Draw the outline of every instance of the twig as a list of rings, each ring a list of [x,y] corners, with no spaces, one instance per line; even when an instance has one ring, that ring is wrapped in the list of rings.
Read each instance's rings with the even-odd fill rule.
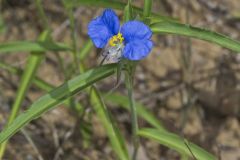
[[[37,154],[38,160],[44,160],[38,149],[30,136],[27,131],[23,128],[22,127],[21,131],[29,143],[32,147],[36,154]]]
[[[76,127],[74,127],[78,124],[76,123],[77,124],[73,126],[70,130],[66,131],[66,133],[64,135],[63,140],[61,144],[59,144],[59,147],[58,147],[53,159],[54,160],[58,160],[60,155],[64,153],[63,149],[62,148],[63,145],[71,136],[73,134]]]

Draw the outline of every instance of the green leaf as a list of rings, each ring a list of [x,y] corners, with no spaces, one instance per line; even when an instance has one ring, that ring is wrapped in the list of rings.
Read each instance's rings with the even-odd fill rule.
[[[107,8],[111,8],[120,10],[124,10],[124,9],[127,4],[123,2],[110,0],[69,0],[65,3],[67,3],[68,7],[77,7],[82,5],[93,6]],[[155,13],[150,13],[153,15],[157,16],[162,19],[164,20],[171,21],[175,21],[176,19],[169,17],[160,15]],[[143,14],[143,10],[142,9],[135,6],[132,6],[132,7],[135,12],[139,14]]]
[[[63,51],[70,50],[70,48],[66,45],[64,44],[51,42],[47,41],[40,42],[21,41],[15,41],[17,42],[13,42],[1,43],[0,46],[0,55],[1,53],[12,52],[38,52],[55,51]]]
[[[12,107],[10,116],[9,117],[7,124],[7,126],[12,123],[12,122],[16,117],[21,107],[23,101],[27,93],[28,89],[32,83],[32,81],[34,78],[38,68],[39,68],[40,65],[43,58],[44,53],[42,52],[31,52],[31,53],[28,57],[27,64],[26,64],[24,72],[21,78],[21,79],[15,98],[15,100]],[[1,145],[0,146],[0,159],[1,159],[4,153],[7,143],[7,141]],[[43,41],[48,39],[49,37],[49,36],[48,32],[43,32],[39,37],[39,39]]]
[[[105,128],[108,136],[111,142],[112,146],[113,149],[118,156],[120,160],[129,160],[129,157],[126,145],[124,140],[117,126],[116,127],[116,123],[109,112],[108,111],[103,101],[101,96],[95,87],[92,87],[90,94],[90,99],[95,111]]]
[[[2,143],[13,135],[28,123],[33,120],[37,118],[47,111],[62,103],[68,98],[72,96],[96,82],[111,75],[115,72],[116,64],[109,64],[111,65],[106,65],[92,69],[66,82],[60,86],[53,90],[47,94],[41,97],[32,104],[27,111],[21,114],[5,129],[0,133],[0,143]]]
[[[120,160],[129,160],[129,156],[128,154],[126,145],[122,135],[121,134],[118,128],[116,123],[113,118],[112,118],[110,113],[109,113],[100,93],[94,85],[92,85],[90,89],[88,87],[87,91],[90,97],[90,102],[94,109],[97,114],[98,117],[102,123],[105,129],[112,146],[113,149]],[[85,69],[84,65],[81,63],[80,62],[80,67],[83,72]]]
[[[178,23],[174,22],[168,22],[165,21],[161,22],[150,25],[151,28],[154,33],[166,33],[178,35],[186,36],[203,40],[211,42],[217,44],[221,46],[232,50],[238,52],[240,52],[240,42],[234,40],[224,35],[205,29],[195,27],[188,25]]]
[[[130,21],[132,18],[132,14],[133,16],[132,11],[132,5],[128,2],[129,3],[125,6],[124,11],[124,15],[123,20],[124,18],[124,22]]]
[[[46,82],[40,78],[35,76],[35,79],[34,77],[33,82],[38,88],[48,92],[55,88],[55,86],[50,84]],[[16,67],[14,67],[1,61],[0,62],[0,68],[2,68],[13,74],[15,74],[19,76],[21,76],[23,72],[24,71]],[[83,107],[82,106],[80,103],[77,103],[76,106],[77,111],[80,112],[81,112]],[[65,104],[63,105],[69,106],[71,105],[71,101],[68,99],[63,102]]]
[[[148,110],[146,106],[145,106],[140,103],[136,103],[135,105],[136,105],[138,115],[141,117],[154,127],[160,130],[165,130],[163,126],[159,120]],[[112,103],[115,104],[119,105],[124,108],[130,110],[129,106],[128,97],[120,95],[120,94],[115,93],[111,93],[111,94],[106,96],[106,99]]]
[[[216,160],[217,158],[203,149],[196,145],[192,143],[188,142],[181,137],[172,133],[165,131],[159,131],[161,130],[146,128],[148,129],[142,129],[138,132],[139,136],[140,136],[154,140],[163,145],[177,151],[181,154],[184,154],[190,156],[188,157],[193,157],[193,155],[199,160]]]
[[[143,17],[145,18],[150,16],[151,15],[152,5],[152,0],[144,0],[144,4]]]
[[[86,58],[90,51],[93,47],[94,46],[92,42],[93,41],[89,39],[89,40],[86,41],[81,48],[81,50],[80,50],[78,55],[77,55],[79,59],[80,60],[84,60]]]

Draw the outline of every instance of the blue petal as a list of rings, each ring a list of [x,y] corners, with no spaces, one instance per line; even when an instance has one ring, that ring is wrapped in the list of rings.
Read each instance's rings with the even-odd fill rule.
[[[110,38],[114,35],[115,35],[119,32],[120,24],[119,20],[116,14],[113,10],[109,9],[106,9],[101,16],[98,17],[90,22],[88,26],[88,34],[97,48],[103,48],[107,43],[109,39]]]
[[[143,23],[139,21],[133,20],[135,21],[130,21],[124,24],[123,25],[121,28],[121,32],[123,35],[125,42],[126,43],[128,43],[132,41],[137,40],[150,39],[152,35],[152,32],[148,26]]]
[[[153,42],[150,40],[136,40],[132,41],[126,44],[125,49],[124,47],[123,55],[126,59],[134,61],[143,59],[144,58],[149,54],[153,46]]]

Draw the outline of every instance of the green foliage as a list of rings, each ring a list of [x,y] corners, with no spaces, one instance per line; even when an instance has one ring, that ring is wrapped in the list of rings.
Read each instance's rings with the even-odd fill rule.
[[[125,6],[124,11],[124,19],[123,17],[124,21],[125,22],[126,22],[132,19],[133,15],[132,8],[130,3],[129,3]]]
[[[117,9],[124,12],[124,22],[138,17],[149,25],[155,35],[160,34],[168,34],[186,36],[214,43],[238,53],[240,52],[240,43],[226,36],[209,30],[191,26],[192,25],[178,23],[176,19],[154,13],[151,10],[154,1],[150,0],[145,0],[143,8],[139,8],[133,5],[131,0],[126,3],[116,0],[64,0],[64,4],[67,11],[70,22],[72,41],[72,45],[55,42],[49,37],[51,29],[46,15],[43,9],[41,0],[35,0],[36,6],[39,12],[39,17],[42,22],[43,28],[48,31],[46,35],[34,42],[28,41],[12,41],[0,44],[0,54],[7,53],[31,52],[24,70],[16,68],[2,62],[0,62],[0,68],[6,69],[11,73],[21,75],[21,81],[17,91],[14,105],[7,125],[0,134],[0,143],[3,147],[6,143],[6,140],[12,136],[31,121],[38,118],[47,111],[63,103],[67,106],[75,106],[75,112],[84,112],[84,109],[80,103],[75,104],[74,95],[80,91],[85,91],[89,96],[89,100],[95,112],[105,129],[110,141],[112,148],[120,160],[130,160],[124,139],[115,120],[107,108],[104,102],[104,98],[112,103],[119,105],[131,111],[133,116],[133,128],[138,135],[155,141],[161,144],[177,151],[187,159],[194,156],[199,160],[213,160],[217,158],[205,150],[177,135],[169,132],[165,129],[160,121],[143,105],[134,101],[132,86],[127,85],[129,97],[126,97],[119,94],[112,93],[104,97],[93,84],[115,73],[119,65],[113,64],[96,67],[87,71],[83,67],[82,63],[86,58],[93,46],[91,39],[84,42],[81,48],[78,48],[75,30],[75,22],[73,13],[73,9],[82,5]],[[66,82],[60,86],[56,87],[35,76],[46,51],[52,51],[56,52],[61,51],[70,51],[73,56],[74,67],[69,66],[78,70],[69,76],[65,76]],[[30,86],[33,83],[41,89],[48,92],[33,103],[28,110],[22,113],[15,119],[17,114]],[[137,121],[137,115],[154,127],[153,129],[141,129],[138,132]],[[5,26],[0,16],[0,32],[4,31]],[[3,154],[4,148],[0,149],[0,157]],[[130,73],[128,81],[133,81]],[[118,78],[120,77],[120,71],[117,70]],[[64,62],[61,58],[58,63]]]
[[[144,7],[143,14],[143,18],[149,17],[151,14],[152,4],[152,0],[144,0]]]
[[[43,58],[44,53],[42,52],[31,52],[31,53],[28,58],[26,67],[22,77],[21,80],[19,87],[17,91],[16,97],[11,110],[11,114],[10,115],[6,126],[10,125],[16,117],[20,109],[22,103],[27,93],[28,89],[31,84],[33,79],[34,79],[36,72]],[[44,32],[39,36],[40,41],[44,41],[48,39],[49,38],[49,34],[48,32]],[[0,153],[0,160],[2,156],[3,156],[7,142],[1,144]]]
[[[104,103],[100,94],[96,89],[95,87],[92,87],[90,93],[90,94],[92,105],[94,108],[95,112],[97,112],[98,116],[100,119],[105,128],[112,145],[112,147],[117,154],[120,160],[129,160],[129,158],[126,145],[122,136],[120,132],[118,127],[117,127],[116,123],[109,112],[108,111]]]
[[[42,115],[42,114],[60,104],[64,102],[63,101],[72,96],[96,82],[102,79],[111,75],[115,72],[115,69],[116,65],[114,64],[110,64],[112,65],[107,65],[92,69],[68,81],[45,95],[41,97],[32,104],[27,111],[21,114],[5,129],[0,133],[0,143],[4,142],[6,140],[32,120],[36,119]]]
[[[228,37],[223,35],[209,30],[191,26],[192,25],[185,24],[181,24],[179,23],[162,21],[162,22],[157,23],[153,24],[150,26],[152,30],[156,35],[157,33],[164,34],[170,34],[186,36],[190,37],[207,41],[214,43],[229,49],[234,51],[236,52],[240,52],[240,42],[234,40]]]
[[[199,160],[216,160],[217,158],[212,155],[201,148],[194,144],[189,142],[181,137],[175,134],[167,132],[168,131],[162,131],[155,129],[147,128],[145,129],[141,129],[138,133],[140,136],[151,139],[158,142],[159,143],[177,151],[182,154],[187,155],[189,156],[187,157],[194,157],[198,159]]]
[[[11,42],[1,43],[0,46],[0,54],[4,53],[13,52],[17,53],[18,52],[38,52],[55,51],[65,51],[70,50],[70,46],[69,48],[68,45],[60,43],[56,43],[51,41],[39,41],[35,42],[25,41],[13,41],[15,42]]]

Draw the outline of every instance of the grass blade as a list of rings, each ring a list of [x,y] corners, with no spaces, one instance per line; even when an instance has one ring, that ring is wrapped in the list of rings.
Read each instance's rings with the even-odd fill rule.
[[[25,71],[23,72],[23,76],[22,76],[18,91],[17,92],[14,104],[13,103],[12,111],[15,112],[19,112],[13,109],[18,108],[22,103],[24,99],[28,89],[31,84],[32,80],[35,76],[37,70],[43,58],[43,54],[45,53],[40,53],[35,52],[31,53],[28,59],[27,64],[25,68]],[[16,116],[10,116],[10,119],[8,120],[12,121],[15,117]]]
[[[70,50],[70,47],[69,47],[65,44],[46,41],[40,42],[22,41],[16,41],[14,42],[1,43],[0,46],[0,54],[8,52],[38,52],[55,51],[65,51]]]
[[[152,0],[144,0],[144,4],[143,17],[145,18],[150,16],[151,15],[152,5]]]
[[[19,111],[23,101],[31,84],[33,79],[34,79],[36,72],[40,65],[43,58],[44,53],[42,52],[31,52],[31,54],[30,54],[26,65],[25,70],[21,78],[21,81],[19,87],[17,91],[16,97],[11,110],[11,113],[8,119],[6,126],[10,125],[16,117]],[[4,154],[7,143],[7,141],[0,145],[0,159],[2,159],[3,154]],[[47,40],[49,36],[48,32],[43,32],[40,36],[40,40],[43,41]]]
[[[63,103],[63,101],[91,85],[97,81],[107,77],[111,75],[115,72],[116,64],[111,64],[109,65],[105,65],[88,71],[68,81],[62,85],[53,90],[47,94],[41,97],[31,105],[27,111],[21,114],[5,129],[0,133],[0,143],[2,143],[13,135],[28,123],[34,119],[38,118],[40,115],[49,110],[53,108],[57,105]]]
[[[11,124],[16,117],[20,109],[22,103],[26,95],[28,89],[31,84],[31,82],[35,75],[36,71],[40,64],[43,57],[42,54],[44,53],[31,53],[31,55],[29,56],[25,71],[24,72],[18,89],[17,92],[15,100],[11,110],[11,113],[8,120],[7,124],[6,124],[7,126]],[[1,159],[4,153],[7,143],[7,141],[0,145],[0,159]]]
[[[117,126],[116,127],[116,123],[114,120],[111,116],[106,107],[101,97],[101,96],[95,87],[92,87],[90,94],[91,100],[91,102],[97,114],[105,128],[108,136],[111,142],[112,147],[115,152],[118,156],[120,160],[129,160],[129,158],[127,148],[125,144],[125,142]]]
[[[40,78],[39,77],[35,77],[33,80],[33,84],[35,85],[40,89],[44,91],[48,92],[55,88],[55,86],[46,82]],[[14,67],[5,63],[0,61],[0,68],[2,68],[13,74],[17,74],[15,75],[21,76],[23,73],[24,72],[20,69],[16,67]],[[70,106],[70,100],[68,99],[63,102],[65,106]],[[81,104],[79,103],[77,103],[76,106],[79,110],[77,111],[79,111],[83,108]]]
[[[84,60],[86,58],[90,51],[93,47],[94,46],[92,42],[92,40],[88,39],[90,40],[87,40],[85,44],[83,46],[79,52],[78,56],[79,60]]]
[[[185,140],[179,136],[172,133],[170,133],[166,131],[160,131],[156,129],[152,129],[148,128],[146,129],[142,129],[138,132],[139,136],[140,136],[154,140],[165,146],[166,146],[177,151],[181,154],[184,154],[189,156],[187,157],[192,157],[193,155],[199,160],[216,160],[217,158],[203,149],[198,146],[194,144],[189,142],[187,148],[186,141],[187,140]],[[189,149],[190,147],[191,151]]]
[[[107,134],[112,146],[112,148],[115,152],[117,156],[118,156],[120,160],[129,160],[129,157],[126,145],[122,135],[119,130],[116,123],[107,109],[100,93],[97,88],[93,85],[92,85],[90,89],[87,89],[87,91],[90,97],[90,102],[102,123],[105,128]],[[85,70],[85,66],[81,63],[80,64],[81,71],[83,71]],[[82,48],[84,49],[86,46]]]
[[[132,4],[132,0],[128,0],[128,2],[124,8],[124,12],[123,21],[125,22],[129,21],[133,19],[133,11]]]
[[[160,122],[146,107],[139,103],[136,103],[137,112],[140,117],[141,117],[154,127],[162,131],[164,131],[165,130],[163,126]],[[120,95],[121,94],[111,93],[111,95],[107,95],[106,98],[106,99],[112,103],[119,105],[124,108],[130,110],[129,106],[128,97]]]
[[[188,25],[172,22],[168,22],[164,21],[166,22],[161,22],[153,24],[150,26],[153,32],[156,33],[166,33],[178,35],[186,36],[203,40],[211,42],[219,45],[223,47],[227,48],[236,52],[240,52],[240,42],[234,40],[224,35],[211,31],[204,29],[199,28]]]

